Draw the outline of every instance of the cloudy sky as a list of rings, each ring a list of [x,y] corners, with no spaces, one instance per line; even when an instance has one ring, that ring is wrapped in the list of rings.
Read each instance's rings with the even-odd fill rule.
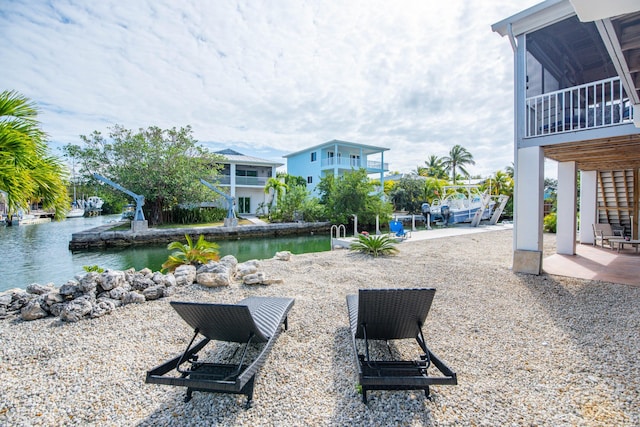
[[[191,125],[196,139],[213,150],[232,148],[245,154],[284,162],[282,155],[334,139],[388,147],[385,157],[392,171],[412,172],[431,154],[445,156],[453,145],[460,144],[469,150],[477,162],[468,171],[485,177],[513,162],[513,78],[512,51],[508,40],[491,31],[490,25],[539,2],[535,0],[456,0],[446,1],[328,0],[294,1],[104,0],[92,2],[76,0],[2,0],[0,7],[0,90],[16,90],[40,105],[42,127],[49,135],[54,154],[65,143],[80,143],[79,137],[97,130],[106,133],[115,123],[133,129],[155,126],[167,128]]]

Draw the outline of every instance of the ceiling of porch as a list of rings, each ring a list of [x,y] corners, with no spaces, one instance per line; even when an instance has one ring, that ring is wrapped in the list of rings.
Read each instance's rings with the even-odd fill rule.
[[[640,168],[640,134],[630,135],[595,140],[544,146],[543,147],[545,157],[561,162],[575,161],[579,170],[619,170]]]

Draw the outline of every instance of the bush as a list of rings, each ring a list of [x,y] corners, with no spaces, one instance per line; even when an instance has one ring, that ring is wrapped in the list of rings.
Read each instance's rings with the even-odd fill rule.
[[[203,207],[183,208],[176,205],[169,213],[167,220],[167,222],[178,224],[195,224],[221,222],[227,215],[227,210],[222,208],[214,207]]]
[[[162,266],[162,271],[174,272],[177,267],[182,265],[189,264],[193,265],[197,267],[210,261],[215,261],[219,260],[219,247],[216,243],[206,241],[203,235],[200,235],[195,245],[189,235],[185,234],[186,245],[179,241],[171,242],[167,247],[168,250],[174,250],[167,260]]]
[[[553,212],[544,217],[543,223],[544,225],[544,231],[547,232],[556,233],[557,213]]]

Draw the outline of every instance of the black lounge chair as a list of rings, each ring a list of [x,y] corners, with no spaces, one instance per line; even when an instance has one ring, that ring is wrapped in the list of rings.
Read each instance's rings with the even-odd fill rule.
[[[430,385],[457,385],[457,374],[428,349],[422,331],[423,326],[435,294],[435,289],[425,288],[423,289],[360,289],[358,295],[347,295],[347,303],[356,361],[363,402],[367,404],[367,390],[424,390],[426,397],[430,398]],[[406,339],[414,337],[423,353],[417,360],[410,361],[398,360],[372,360],[369,353],[369,340],[381,340]],[[357,340],[364,340],[365,355],[359,353]],[[427,369],[440,371],[436,376],[431,376]]]
[[[294,302],[292,298],[249,297],[236,304],[199,303],[191,302],[171,302],[170,304],[178,313],[194,330],[194,335],[183,354],[147,372],[146,383],[152,383],[187,387],[185,402],[191,399],[193,391],[214,392],[241,394],[247,395],[247,408],[252,404],[255,375],[264,363],[273,345],[281,332],[281,324],[288,328],[288,313]],[[212,340],[240,343],[245,344],[239,363],[229,364],[199,362],[197,353]],[[251,362],[244,363],[250,343],[265,343]],[[194,340],[200,333],[205,337],[199,343],[192,347]],[[180,367],[188,362],[190,367]]]

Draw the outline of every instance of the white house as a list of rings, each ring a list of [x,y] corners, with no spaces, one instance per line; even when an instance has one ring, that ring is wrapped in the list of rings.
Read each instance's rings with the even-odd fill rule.
[[[230,195],[236,199],[236,211],[240,214],[255,214],[260,203],[268,203],[270,195],[265,194],[264,190],[268,179],[276,176],[276,168],[283,165],[283,163],[276,162],[245,155],[230,149],[227,149],[215,152],[226,159],[222,162],[222,168],[219,173],[216,183],[223,190],[227,190]]]
[[[306,179],[308,191],[313,192],[322,177],[329,175],[340,176],[346,171],[363,168],[370,174],[379,174],[381,185],[384,181],[384,172],[389,170],[388,164],[384,162],[384,152],[390,149],[386,148],[337,140],[333,140],[328,142],[285,155],[287,162],[287,174],[295,176],[300,176]]]
[[[509,39],[514,52],[515,156],[514,256],[513,271],[540,273],[542,268],[543,204],[544,158],[558,161],[557,253],[575,255],[576,241],[593,243],[592,223],[604,222],[625,227],[625,232],[638,239],[640,141],[640,1],[633,0],[548,0],[494,24],[492,30]],[[577,202],[577,173],[580,177],[579,206]],[[580,214],[577,222],[578,205]]]

